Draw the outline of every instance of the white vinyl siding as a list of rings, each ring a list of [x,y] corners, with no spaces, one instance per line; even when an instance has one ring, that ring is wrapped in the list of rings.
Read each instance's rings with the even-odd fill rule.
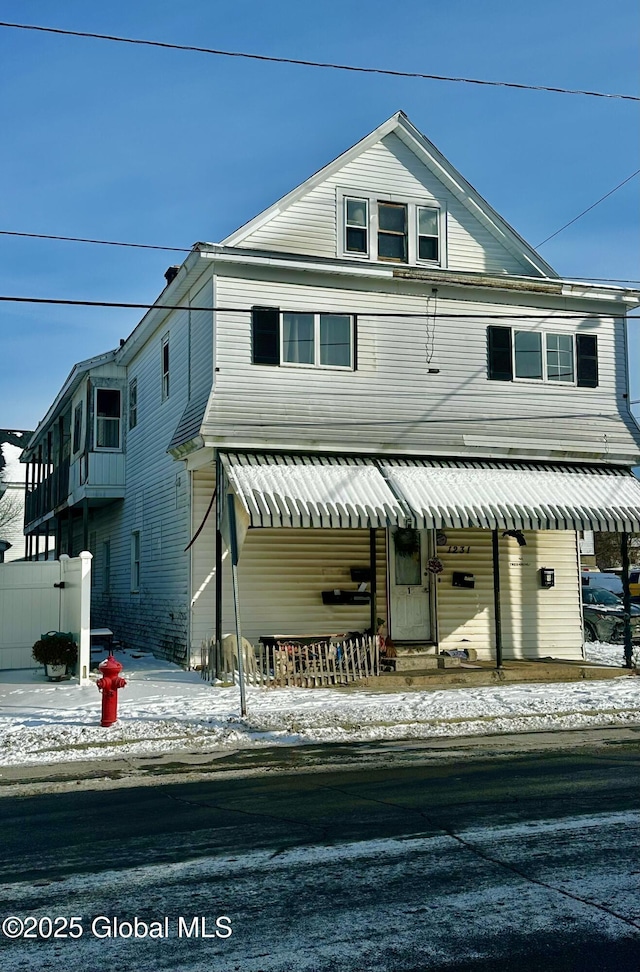
[[[638,447],[622,394],[624,377],[617,369],[625,354],[624,327],[594,302],[590,310],[602,313],[597,322],[599,373],[599,388],[581,388],[567,382],[494,382],[487,379],[487,323],[499,324],[502,312],[509,327],[515,316],[537,329],[541,318],[553,333],[574,335],[580,323],[553,316],[558,297],[531,298],[539,306],[518,304],[518,298],[497,295],[495,303],[484,302],[471,290],[467,300],[454,301],[439,294],[437,302],[421,293],[376,291],[368,284],[348,288],[342,280],[332,287],[306,273],[307,284],[258,278],[249,280],[228,276],[217,277],[217,302],[222,306],[247,308],[247,314],[217,313],[217,382],[204,422],[205,439],[228,442],[236,449],[246,447],[337,449],[374,452],[547,458],[556,454],[567,460],[629,459],[629,464],[637,463]],[[357,313],[357,371],[331,372],[307,368],[259,369],[251,364],[251,308],[255,305],[306,312]],[[445,312],[473,317],[443,317]],[[407,313],[422,315],[414,318],[398,316]]]
[[[126,496],[124,500],[91,512],[91,525],[97,532],[98,544],[109,537],[111,544],[111,590],[108,597],[95,590],[92,609],[92,625],[111,627],[120,641],[132,647],[154,651],[158,655],[184,664],[188,657],[189,597],[189,554],[184,552],[190,538],[191,519],[188,474],[181,462],[176,462],[166,449],[188,403],[189,314],[186,307],[170,314],[134,357],[128,371],[137,378],[137,428],[127,438],[126,454],[117,456],[126,464]],[[159,401],[162,375],[161,338],[171,330],[171,395],[160,408]],[[131,534],[140,531],[140,589],[138,594],[131,593]],[[114,458],[105,454],[90,459]]]
[[[519,546],[514,538],[500,537],[500,572],[503,651],[505,659],[552,656],[556,658],[582,658],[582,626],[577,547],[577,536],[574,531],[525,531],[526,546]],[[493,581],[492,534],[485,530],[448,530],[444,531],[448,542],[436,549],[444,568],[437,581],[437,606],[440,649],[475,648],[483,659],[495,658],[495,626]],[[452,587],[453,570],[475,575],[475,588]],[[539,570],[542,566],[555,569],[555,587],[548,589],[540,587]],[[462,547],[465,553],[448,553],[450,546]]]
[[[370,605],[324,605],[321,591],[339,589],[356,590],[358,585],[350,580],[351,567],[369,567],[369,530],[280,529],[251,529],[247,534],[239,562],[239,580],[242,632],[244,637],[256,645],[261,636],[335,634],[364,630],[370,626]],[[386,566],[385,530],[378,530],[376,534],[377,578],[377,615],[384,618],[386,614]],[[225,560],[223,575],[223,634],[234,632],[234,618],[230,571]]]
[[[390,134],[347,164],[284,211],[253,231],[239,245],[244,247],[329,257],[334,257],[340,252],[339,229],[342,225],[343,215],[337,212],[339,193],[352,197],[373,195],[390,201],[410,199],[421,205],[433,205],[447,211],[446,244],[448,269],[458,270],[532,274],[531,265],[505,245],[463,202],[464,194],[454,195],[396,134]]]

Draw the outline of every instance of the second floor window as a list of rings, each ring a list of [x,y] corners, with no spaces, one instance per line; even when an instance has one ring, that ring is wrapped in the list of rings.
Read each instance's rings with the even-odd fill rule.
[[[72,451],[74,455],[81,450],[83,410],[82,401],[75,406],[74,415]]]
[[[170,393],[170,369],[169,346],[169,335],[167,334],[162,338],[161,349],[162,386],[162,399],[164,400],[168,398]]]
[[[252,312],[252,359],[254,364],[283,365],[296,365],[320,368],[339,368],[352,371],[355,367],[355,318],[351,315],[334,314],[281,312],[278,308],[253,307]]]
[[[95,445],[96,449],[119,449],[121,445],[120,437],[121,421],[121,394],[119,389],[96,388],[96,408]]]
[[[308,364],[320,367],[329,367],[352,368],[352,318],[347,315],[309,314],[297,314],[283,313],[282,318],[282,363]]]
[[[133,378],[129,383],[129,400],[128,404],[129,418],[129,429],[135,428],[137,424],[137,378]]]
[[[582,387],[598,387],[597,336],[593,334],[569,334],[524,330],[500,326],[491,326],[487,328],[488,350],[488,376],[490,380],[509,381],[521,379],[572,384]]]

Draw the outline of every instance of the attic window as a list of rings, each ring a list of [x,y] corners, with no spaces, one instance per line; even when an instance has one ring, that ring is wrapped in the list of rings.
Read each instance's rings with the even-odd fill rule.
[[[445,266],[445,249],[446,213],[438,202],[404,199],[380,198],[376,195],[357,195],[338,190],[337,197],[338,210],[341,214],[341,228],[339,223],[339,238],[338,255],[362,260],[415,265]]]
[[[378,259],[399,262],[407,262],[408,254],[407,206],[403,204],[379,202],[378,207]]]
[[[368,209],[368,199],[348,198],[345,200],[346,212],[346,250],[351,253],[368,254],[368,228],[369,224]]]

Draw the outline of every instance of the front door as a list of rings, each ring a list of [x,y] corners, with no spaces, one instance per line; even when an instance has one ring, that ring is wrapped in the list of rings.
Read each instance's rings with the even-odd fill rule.
[[[429,573],[426,568],[429,555],[429,531],[397,528],[391,530],[390,555],[390,582],[391,604],[390,635],[396,641],[418,641],[423,642],[431,640]]]

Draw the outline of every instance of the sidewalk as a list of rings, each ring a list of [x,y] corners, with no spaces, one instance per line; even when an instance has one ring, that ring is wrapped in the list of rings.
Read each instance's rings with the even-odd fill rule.
[[[605,679],[579,676],[577,681],[558,681],[556,677],[567,678],[564,665],[550,662],[527,667],[527,673],[540,665],[540,680],[457,688],[394,686],[392,691],[362,689],[247,689],[247,718],[239,718],[239,687],[210,687],[197,673],[184,671],[149,654],[118,652],[128,684],[120,693],[119,723],[107,729],[100,727],[100,695],[94,684],[82,688],[71,682],[46,682],[41,670],[0,674],[0,780],[3,767],[190,752],[194,755],[218,751],[311,743],[436,738],[640,725],[640,679],[622,668],[622,648],[597,644],[589,647],[589,663],[618,666],[600,670]],[[491,671],[475,673],[493,679]],[[519,663],[509,663],[511,673]]]

